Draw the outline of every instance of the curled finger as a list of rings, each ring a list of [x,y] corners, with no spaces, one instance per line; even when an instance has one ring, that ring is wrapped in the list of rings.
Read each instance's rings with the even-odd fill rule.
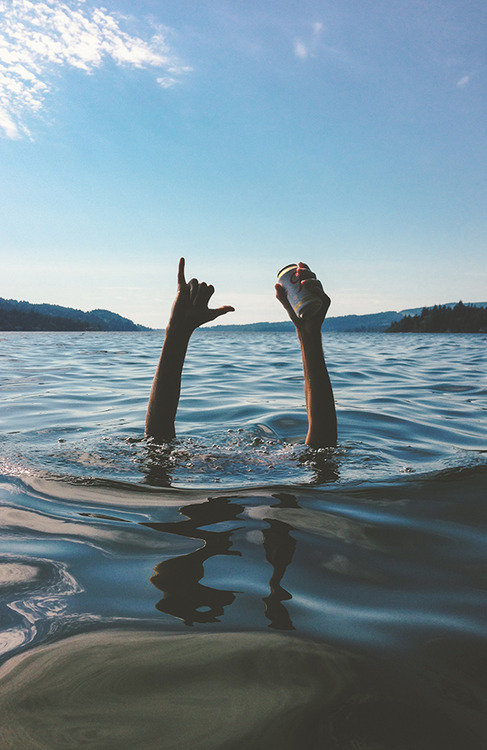
[[[213,285],[208,285],[204,282],[201,282],[195,298],[195,304],[200,305],[207,305],[209,300],[214,293],[214,289]]]
[[[302,268],[298,267],[296,274],[298,278],[301,282],[306,279],[315,279],[317,278],[315,273],[313,272],[308,268]]]
[[[276,296],[279,301],[283,306],[291,319],[294,322],[298,319],[292,306],[289,301],[286,289],[279,283],[275,285]]]
[[[321,281],[315,277],[306,278],[302,279],[300,283],[300,288],[306,287],[307,289],[311,290],[316,293],[324,293],[323,287]]]
[[[194,303],[199,287],[199,283],[197,279],[196,278],[192,278],[188,283],[189,291],[190,303]]]

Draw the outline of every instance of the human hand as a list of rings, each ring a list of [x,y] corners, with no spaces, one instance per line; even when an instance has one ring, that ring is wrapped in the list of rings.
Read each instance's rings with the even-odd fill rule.
[[[203,324],[214,320],[218,317],[234,310],[232,306],[223,306],[213,309],[208,307],[209,300],[215,291],[213,285],[209,285],[194,278],[186,283],[185,276],[185,258],[180,258],[178,272],[178,285],[177,294],[172,308],[169,325],[175,327],[183,329],[190,333]]]
[[[300,288],[307,287],[319,299],[321,299],[321,307],[315,312],[305,317],[301,317],[296,314],[288,299],[287,292],[285,288],[279,283],[275,284],[276,296],[283,306],[299,332],[310,333],[317,330],[320,330],[331,302],[330,298],[324,291],[321,283],[305,263],[299,262],[298,266],[295,272],[300,282]]]

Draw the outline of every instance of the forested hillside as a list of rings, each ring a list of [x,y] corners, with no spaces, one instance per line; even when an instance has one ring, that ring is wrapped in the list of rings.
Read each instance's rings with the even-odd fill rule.
[[[487,332],[487,307],[480,307],[464,305],[461,301],[452,308],[447,306],[437,305],[431,308],[424,308],[420,314],[413,316],[407,315],[400,320],[392,323],[386,331],[390,332],[426,332],[439,333],[443,332],[460,333],[474,333]]]

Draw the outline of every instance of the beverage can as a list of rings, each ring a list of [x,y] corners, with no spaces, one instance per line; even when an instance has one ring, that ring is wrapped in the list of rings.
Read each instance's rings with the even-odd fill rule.
[[[302,287],[297,272],[299,266],[295,263],[287,265],[280,270],[277,276],[279,282],[286,290],[289,302],[298,316],[305,318],[314,314],[319,311],[323,304],[323,300],[318,295],[314,289]]]

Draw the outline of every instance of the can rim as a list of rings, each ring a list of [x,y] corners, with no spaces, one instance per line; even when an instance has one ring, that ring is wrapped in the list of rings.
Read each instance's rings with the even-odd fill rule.
[[[297,264],[295,263],[291,263],[286,265],[278,272],[277,276],[278,280],[284,273],[293,268],[297,268]]]

